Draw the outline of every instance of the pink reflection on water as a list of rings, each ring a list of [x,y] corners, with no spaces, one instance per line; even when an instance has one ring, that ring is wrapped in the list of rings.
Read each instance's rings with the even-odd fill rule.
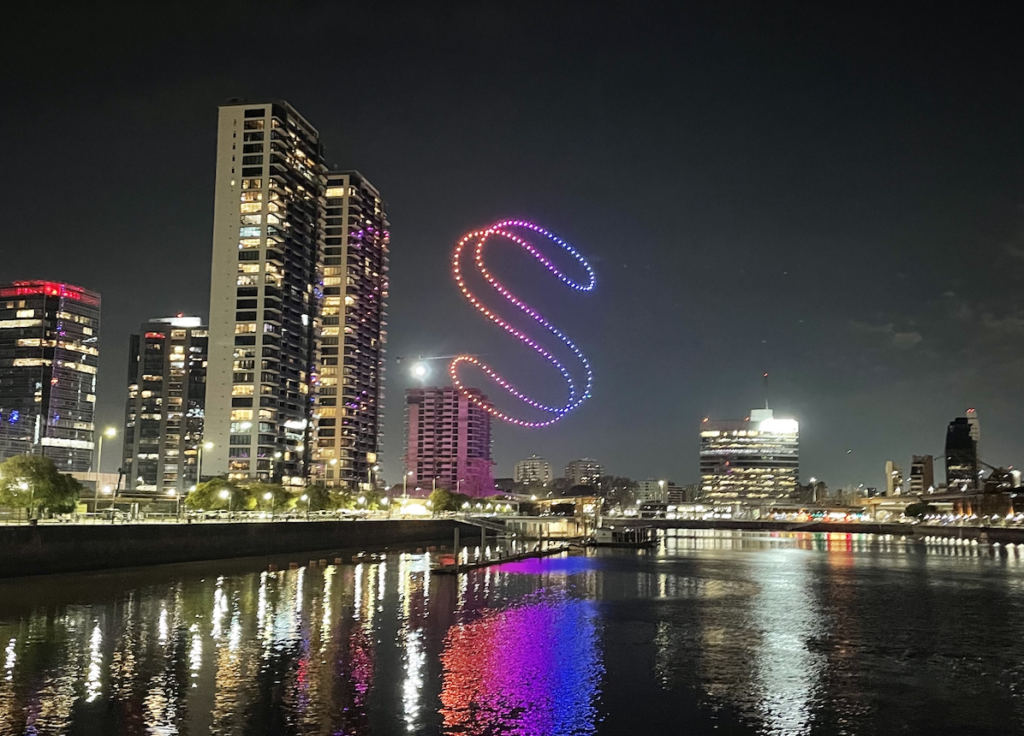
[[[593,568],[593,562],[590,558],[577,556],[552,556],[554,557],[533,558],[512,562],[504,563],[493,568],[498,571],[506,573],[529,575],[562,574],[572,574],[582,572]]]
[[[444,671],[441,698],[445,730],[469,734],[506,734],[520,736],[552,736],[558,734],[589,734],[595,731],[597,718],[596,704],[603,667],[599,659],[595,615],[589,603],[565,598],[538,597],[512,609],[487,611],[480,619],[455,626],[449,631],[441,659]]]

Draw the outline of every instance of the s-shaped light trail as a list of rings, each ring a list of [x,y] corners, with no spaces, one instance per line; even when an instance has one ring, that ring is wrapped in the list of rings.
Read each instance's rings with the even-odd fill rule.
[[[595,275],[587,261],[568,243],[538,225],[522,220],[503,220],[485,229],[469,233],[458,242],[454,252],[452,265],[454,277],[462,293],[484,316],[540,355],[559,371],[568,386],[568,397],[565,404],[558,406],[549,406],[527,396],[503,378],[489,366],[474,356],[460,354],[449,364],[449,372],[454,385],[461,394],[496,418],[522,427],[537,428],[551,425],[576,408],[591,395],[592,371],[587,359],[571,340],[536,311],[519,299],[494,278],[484,263],[483,255],[484,247],[492,236],[502,237],[523,248],[551,273],[566,285],[578,291],[591,291],[595,285]],[[579,391],[570,373],[554,355],[526,334],[514,327],[487,308],[467,286],[464,278],[462,260],[464,252],[471,243],[477,271],[495,291],[554,336],[572,352],[581,363],[585,374],[585,386]],[[465,388],[458,375],[458,365],[463,362],[475,365],[495,383],[511,395],[529,406],[554,416],[542,421],[528,421],[516,418],[499,410]],[[564,274],[533,245],[516,233],[524,230],[539,234],[569,253],[585,270],[589,278],[586,284],[577,283]]]

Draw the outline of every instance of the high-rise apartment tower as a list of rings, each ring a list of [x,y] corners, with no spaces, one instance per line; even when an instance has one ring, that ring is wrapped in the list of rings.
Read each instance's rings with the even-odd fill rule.
[[[514,480],[517,483],[528,484],[546,484],[552,482],[552,470],[551,463],[539,456],[534,455],[529,458],[517,462],[514,467]]]
[[[386,302],[388,294],[389,225],[383,200],[377,190],[357,172],[334,172],[327,174],[324,276],[319,391],[315,413],[314,475],[330,486],[354,487],[371,481],[378,459],[384,396],[384,359],[386,339]]]
[[[203,475],[227,474],[235,479],[258,478],[300,486],[310,474],[313,412],[319,344],[326,174],[319,133],[287,103],[231,101],[220,107],[218,127],[205,438],[214,445],[203,453]]]
[[[601,479],[604,474],[603,466],[596,460],[588,458],[583,458],[571,461],[567,465],[565,471],[565,477],[569,482],[570,487],[576,485],[599,486]]]
[[[199,317],[178,317],[153,320],[142,325],[138,334],[131,334],[128,371],[128,396],[126,405],[122,467],[125,475],[125,488],[129,495],[181,498],[198,482],[205,408],[208,337]]]
[[[406,472],[410,473],[408,483],[427,491],[435,487],[461,492],[473,496],[484,496],[494,492],[494,483],[492,475],[490,415],[451,386],[410,389],[406,389]],[[486,397],[476,389],[469,389],[482,401],[487,402]]]
[[[100,296],[95,292],[65,283],[45,281],[17,281],[0,286],[0,459],[22,454],[40,454],[51,458],[61,472],[86,472],[92,468],[94,457],[94,419],[100,313]]]

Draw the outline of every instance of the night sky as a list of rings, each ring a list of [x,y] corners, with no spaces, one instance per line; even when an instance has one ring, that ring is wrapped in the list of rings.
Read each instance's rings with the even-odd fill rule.
[[[103,299],[98,425],[122,425],[128,336],[145,319],[182,312],[207,316],[217,105],[229,97],[286,99],[321,131],[331,165],[359,170],[384,193],[393,227],[384,476],[396,482],[403,448],[403,390],[412,381],[394,357],[477,351],[540,397],[560,399],[558,376],[532,367],[528,354],[483,321],[458,294],[447,270],[451,249],[462,233],[508,215],[533,218],[573,242],[598,271],[593,294],[570,293],[513,252],[495,256],[495,265],[589,355],[596,375],[593,400],[549,430],[494,429],[495,475],[507,476],[518,458],[542,453],[560,470],[569,458],[595,456],[614,474],[696,481],[699,420],[740,418],[764,401],[761,374],[770,371],[772,408],[801,420],[801,475],[837,484],[882,485],[886,458],[908,467],[911,453],[942,454],[946,423],[972,405],[980,410],[983,459],[997,465],[1024,463],[1024,289],[1024,35],[1017,18],[967,4],[924,13],[807,4],[791,12],[774,3],[713,3],[687,10],[637,3],[221,3],[110,7],[45,5],[46,15],[5,16],[3,81],[0,279],[59,278],[101,291]],[[106,450],[105,469],[117,468],[117,451]]]

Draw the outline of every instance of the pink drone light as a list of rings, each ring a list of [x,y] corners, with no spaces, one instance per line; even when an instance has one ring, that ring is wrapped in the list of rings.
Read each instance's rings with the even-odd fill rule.
[[[590,365],[586,358],[571,340],[536,311],[516,297],[491,274],[484,263],[483,250],[490,236],[500,236],[523,248],[567,286],[579,291],[591,291],[595,285],[595,274],[584,258],[569,244],[538,225],[522,220],[503,220],[485,229],[469,233],[458,242],[453,255],[452,270],[458,287],[471,304],[487,318],[544,358],[560,372],[568,387],[568,400],[561,406],[549,406],[530,398],[504,379],[489,366],[473,356],[459,355],[449,364],[449,372],[454,385],[461,394],[496,418],[522,427],[537,428],[548,426],[555,423],[590,397],[593,377]],[[466,285],[462,269],[462,256],[467,245],[475,240],[473,255],[478,272],[495,291],[557,338],[575,355],[582,365],[586,376],[584,389],[579,392],[568,370],[555,356],[534,340],[502,319],[482,304]],[[465,388],[458,375],[458,364],[463,362],[475,365],[496,384],[512,396],[533,408],[552,414],[552,418],[542,421],[527,421],[513,417],[497,409]],[[542,235],[573,256],[589,275],[588,283],[580,284],[566,276],[534,246],[510,229],[521,228]]]

